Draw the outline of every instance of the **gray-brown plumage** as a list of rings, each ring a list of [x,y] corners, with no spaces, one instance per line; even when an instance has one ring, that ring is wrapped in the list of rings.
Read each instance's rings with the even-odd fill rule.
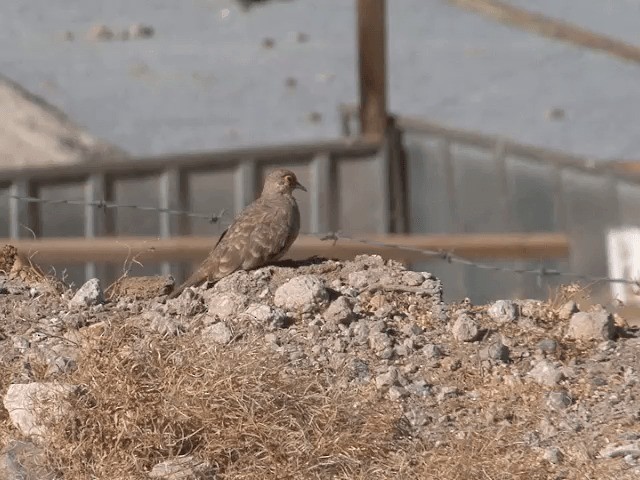
[[[295,199],[292,194],[295,189],[306,190],[298,181],[294,173],[285,169],[279,169],[272,172],[266,177],[261,196],[242,211],[224,232],[208,256],[197,270],[179,287],[170,294],[168,298],[176,298],[186,288],[200,285],[206,282],[214,282],[238,270],[248,270],[258,268],[279,259],[285,254],[297,237],[300,226],[300,213]]]

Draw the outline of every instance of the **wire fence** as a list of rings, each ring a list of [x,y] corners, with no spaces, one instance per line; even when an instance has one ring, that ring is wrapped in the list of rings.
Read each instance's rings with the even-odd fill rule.
[[[640,290],[640,280],[583,274],[544,267],[532,268],[509,267],[474,261],[458,255],[450,251],[426,249],[363,238],[359,238],[337,231],[335,232],[309,232],[305,234],[319,238],[323,241],[332,241],[334,244],[339,241],[346,241],[358,243],[373,247],[393,249],[425,255],[425,259],[437,259],[446,263],[470,267],[481,270],[523,275],[536,277],[539,284],[546,278],[556,277],[592,283],[626,284]],[[216,214],[209,214],[163,208],[151,206],[144,206],[129,204],[118,204],[113,202],[99,201],[89,201],[66,199],[46,199],[28,196],[22,196],[7,194],[0,197],[14,199],[22,202],[55,205],[64,204],[68,205],[91,206],[106,212],[107,209],[133,209],[141,211],[162,213],[206,220],[210,223],[226,226],[231,223],[221,223],[226,211],[222,210]]]

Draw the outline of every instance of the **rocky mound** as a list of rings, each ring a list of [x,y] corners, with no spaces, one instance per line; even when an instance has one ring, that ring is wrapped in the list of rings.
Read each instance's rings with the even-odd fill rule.
[[[638,333],[599,307],[581,313],[568,288],[553,302],[500,300],[490,305],[444,304],[441,283],[428,273],[406,271],[402,265],[376,256],[362,256],[347,262],[318,259],[235,273],[208,289],[189,290],[173,301],[164,300],[172,282],[162,278],[125,278],[102,293],[99,280],[92,280],[74,292],[39,276],[19,275],[13,265],[0,280],[0,346],[0,391],[4,399],[0,414],[0,478],[120,479],[237,478],[635,478],[639,473]]]

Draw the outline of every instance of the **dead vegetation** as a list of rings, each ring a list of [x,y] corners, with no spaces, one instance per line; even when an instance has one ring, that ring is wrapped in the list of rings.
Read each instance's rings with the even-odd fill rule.
[[[65,479],[96,478],[142,478],[157,462],[183,455],[194,455],[210,463],[215,478],[379,478],[383,471],[390,478],[405,468],[390,454],[401,444],[394,438],[398,407],[380,401],[364,390],[337,388],[324,372],[292,372],[279,356],[257,344],[241,343],[225,348],[201,344],[201,340],[190,335],[166,338],[146,333],[147,325],[130,324],[111,326],[84,351],[81,360],[84,367],[65,380],[84,386],[86,393],[77,397],[67,423],[52,425],[56,432],[52,442],[57,447],[48,453]]]

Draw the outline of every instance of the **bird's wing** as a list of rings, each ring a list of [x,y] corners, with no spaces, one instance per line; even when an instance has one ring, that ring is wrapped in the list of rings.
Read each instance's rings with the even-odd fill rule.
[[[287,243],[289,227],[289,213],[284,205],[268,203],[260,199],[245,209],[230,228],[226,237],[212,253],[211,260],[217,264],[217,270],[222,277],[240,268],[249,269],[258,267],[279,256]]]
[[[198,269],[190,276],[188,280],[175,291],[176,296],[186,287],[202,284],[206,281],[216,281],[240,269],[250,269],[257,268],[271,261],[277,260],[286,250],[291,243],[291,205],[285,202],[273,204],[260,198],[244,209],[220,238],[214,248]]]

